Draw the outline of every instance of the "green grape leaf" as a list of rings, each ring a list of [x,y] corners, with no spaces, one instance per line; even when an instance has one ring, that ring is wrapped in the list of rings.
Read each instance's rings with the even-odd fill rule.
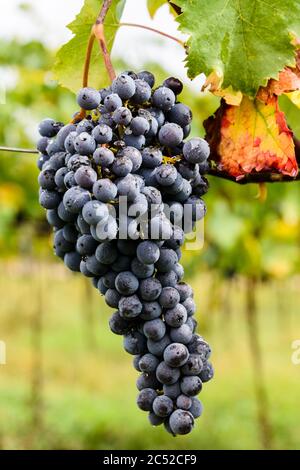
[[[99,0],[85,0],[82,9],[73,22],[67,26],[73,34],[73,38],[61,47],[57,53],[53,71],[55,77],[61,85],[75,92],[82,86],[82,81],[83,69],[88,41],[92,27],[100,11],[101,3]],[[101,52],[96,40],[95,40],[91,57],[89,77],[89,85],[96,88],[107,85],[109,81],[108,75],[105,68]],[[124,8],[125,0],[113,0],[112,4],[107,14],[104,25],[105,27],[105,33],[108,49],[111,50],[115,37],[118,28],[118,24]]]
[[[147,0],[147,4],[148,10],[150,14],[151,17],[153,18],[156,12],[163,4],[168,3],[167,0]]]
[[[300,0],[172,0],[174,4],[180,7],[182,12],[177,18],[181,31],[190,35],[188,42],[189,49],[186,61],[189,77],[193,78],[202,72],[208,75],[214,71],[223,76],[222,89],[232,86],[234,90],[239,90],[249,96],[255,96],[259,86],[267,84],[268,79],[277,78],[279,71],[288,65],[292,67],[295,63],[295,48],[292,42],[292,38],[300,34]]]

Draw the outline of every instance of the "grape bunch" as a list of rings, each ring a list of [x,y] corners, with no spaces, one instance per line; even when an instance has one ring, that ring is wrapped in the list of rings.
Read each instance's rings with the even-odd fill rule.
[[[91,88],[82,88],[77,95],[77,103],[85,113],[85,118],[78,120],[78,113],[70,124],[64,125],[51,119],[44,119],[39,126],[40,138],[37,145],[40,155],[38,160],[40,193],[38,199],[47,212],[47,219],[54,231],[54,250],[70,270],[77,271],[90,278],[93,284],[105,298],[106,303],[115,310],[109,321],[111,332],[123,336],[124,349],[134,356],[133,365],[140,375],[137,380],[138,395],[137,404],[140,409],[149,412],[149,422],[155,426],[163,423],[167,431],[174,435],[189,433],[202,412],[202,405],[197,397],[204,383],[213,378],[213,367],[209,361],[211,350],[208,344],[196,331],[197,323],[194,317],[196,308],[191,286],[183,281],[184,270],[180,262],[181,250],[186,234],[195,230],[196,222],[204,217],[207,208],[201,197],[208,191],[208,183],[204,176],[208,169],[209,145],[201,138],[188,138],[191,128],[192,114],[189,108],[178,100],[183,84],[173,77],[166,79],[162,85],[154,88],[155,79],[152,73],[145,71],[139,73],[125,72],[116,77],[110,86],[99,91]]]

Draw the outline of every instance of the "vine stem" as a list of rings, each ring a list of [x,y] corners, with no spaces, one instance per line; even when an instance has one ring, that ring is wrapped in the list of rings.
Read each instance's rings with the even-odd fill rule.
[[[146,30],[153,32],[172,40],[176,42],[185,48],[185,42],[176,37],[152,27],[147,26],[136,23],[126,22],[121,22],[123,23],[119,23],[119,27],[124,26],[140,28]]]

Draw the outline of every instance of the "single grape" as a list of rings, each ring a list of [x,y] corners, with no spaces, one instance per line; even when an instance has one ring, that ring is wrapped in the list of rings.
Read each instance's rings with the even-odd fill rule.
[[[182,142],[183,138],[183,131],[181,127],[177,124],[173,122],[169,122],[171,123],[167,123],[162,126],[159,132],[159,141],[163,146],[170,147],[174,147],[178,145]]]
[[[184,366],[183,365],[182,372],[183,374],[188,376],[199,375],[203,368],[203,363],[200,356],[197,354],[190,354],[188,360]]]
[[[121,155],[130,159],[132,163],[132,171],[135,172],[141,167],[142,161],[142,156],[140,152],[137,148],[131,146],[127,146],[122,149],[121,154]]]
[[[93,137],[97,144],[106,144],[112,141],[113,133],[111,127],[106,124],[99,124],[93,129],[92,134]]]
[[[136,276],[135,276],[129,271],[126,271],[119,273],[117,277],[115,283],[116,288],[120,294],[125,295],[130,295],[134,293],[138,290],[139,286],[139,282]],[[143,282],[147,281],[146,279],[145,281],[141,281]]]
[[[139,291],[142,298],[144,300],[148,302],[156,300],[159,296],[161,292],[162,288],[160,283],[158,279],[154,278],[149,278],[141,280],[140,285],[140,291]]]
[[[140,279],[144,279],[148,278],[152,276],[154,272],[154,265],[146,264],[145,264],[138,260],[138,258],[134,258],[132,261],[131,265],[131,269],[134,274]]]
[[[162,161],[162,153],[160,149],[156,147],[146,147],[142,152],[142,158],[143,166],[147,168],[153,168],[158,167],[161,165]]]
[[[129,131],[125,131],[124,140],[124,141],[127,146],[130,146],[140,150],[144,147],[146,141],[144,135],[135,135]]]
[[[159,364],[159,359],[151,353],[147,353],[145,354],[139,358],[139,363],[138,361],[139,366],[139,370],[145,373],[151,373],[155,372],[156,369]]]
[[[156,356],[161,357],[166,347],[169,345],[171,341],[168,335],[165,335],[162,339],[158,341],[154,341],[148,338],[147,345],[149,352]]]
[[[122,317],[127,318],[134,318],[138,316],[141,313],[142,309],[142,304],[139,299],[137,295],[133,295],[125,297],[121,297],[118,307],[119,307],[119,312]]]
[[[59,217],[57,209],[50,209],[46,211],[46,217],[49,224],[58,229],[63,228],[65,224],[65,222]]]
[[[106,293],[105,296],[105,300],[108,306],[112,307],[113,308],[118,308],[118,305],[121,298],[121,296],[117,290],[112,288],[109,288]]]
[[[46,209],[54,209],[58,207],[61,201],[61,197],[60,194],[55,191],[52,191],[44,189],[46,190],[41,190],[39,196],[39,202],[42,207]]]
[[[208,143],[203,139],[201,138],[192,138],[184,144],[183,151],[183,155],[186,160],[190,163],[203,163],[209,157],[210,151]]]
[[[163,385],[163,391],[165,395],[166,395],[173,400],[176,400],[177,398],[181,393],[180,383],[179,382],[175,382],[175,383],[170,385],[166,384]]]
[[[179,125],[183,128],[184,128],[190,124],[192,120],[192,114],[191,109],[187,106],[181,103],[176,103],[170,111],[168,112],[167,117],[168,121]]]
[[[96,109],[99,105],[101,101],[101,97],[99,92],[93,88],[85,87],[80,90],[77,95],[77,102],[80,107],[86,110],[91,110]]]
[[[159,381],[157,379],[155,373],[146,374],[142,373],[138,378],[136,382],[137,387],[140,391],[143,389],[147,388],[151,388],[156,390],[160,390],[161,389],[161,385]]]
[[[102,221],[106,221],[107,220],[109,216],[109,212],[107,206],[103,202],[93,200],[84,205],[82,212],[83,219],[90,225],[95,225],[100,222]]]
[[[170,309],[174,308],[178,304],[180,300],[180,296],[177,290],[173,287],[163,287],[162,291],[158,300],[160,304],[163,308]]]
[[[128,353],[133,355],[146,353],[147,348],[145,336],[140,333],[136,331],[132,331],[125,334],[123,342],[124,348]]]
[[[172,344],[168,345],[164,351],[164,360],[167,365],[171,367],[180,367],[187,363],[189,356],[189,352],[186,346],[182,344],[178,343],[170,343]]]
[[[170,338],[175,342],[181,343],[186,345],[189,344],[192,338],[193,333],[189,326],[185,323],[179,327],[173,328],[170,331]]]
[[[102,202],[108,202],[114,199],[117,195],[118,190],[117,187],[110,179],[106,178],[101,178],[103,179],[99,179],[94,183],[93,188],[93,193],[96,198],[97,199]]]
[[[214,370],[212,364],[208,362],[206,362],[203,367],[200,373],[200,378],[203,383],[210,381],[213,378],[214,374]]]
[[[107,113],[108,112],[113,112],[117,109],[121,107],[123,103],[119,95],[115,93],[111,93],[105,97],[103,103],[104,103],[104,107]]]
[[[57,122],[56,122],[52,119],[46,118],[48,119],[44,119],[39,125],[38,129],[41,136],[50,138],[56,136],[59,130],[63,127],[63,123]]]
[[[131,172],[133,168],[133,164],[131,159],[129,157],[125,156],[120,156],[115,159],[112,165],[112,170],[115,175],[119,177],[123,177],[127,175]]]
[[[97,173],[90,167],[84,166],[77,169],[74,175],[75,182],[82,188],[87,189],[91,189],[96,181],[97,181]]]
[[[161,340],[164,336],[166,332],[166,328],[165,324],[161,319],[157,318],[149,321],[146,321],[144,324],[143,331],[145,336],[149,339],[154,340],[152,341],[157,341]]]
[[[169,397],[165,395],[161,395],[156,397],[153,402],[153,410],[156,415],[161,417],[165,417],[169,416],[172,412],[174,407],[173,402]]]
[[[190,316],[194,315],[196,311],[196,305],[194,300],[192,300],[194,299],[190,297],[186,299],[182,304],[185,308],[187,312],[187,315]]]
[[[111,264],[117,259],[118,255],[118,251],[113,243],[109,241],[105,241],[99,245],[98,246],[95,252],[95,255],[98,261],[101,263],[109,265]]]
[[[63,230],[63,235],[66,240],[71,243],[76,243],[77,241],[78,236],[78,232],[75,224],[71,223],[64,225]]]
[[[147,81],[143,79],[139,78],[134,81],[136,87],[135,92],[130,101],[136,104],[142,104],[148,102],[151,97],[151,87]]]
[[[138,116],[133,118],[130,124],[130,128],[133,134],[136,136],[144,135],[145,133],[149,131],[150,127],[150,125],[148,121],[143,117]]]
[[[170,326],[174,328],[178,328],[182,325],[187,321],[187,313],[185,308],[182,304],[178,303],[176,306],[165,311],[164,317],[167,324]],[[179,298],[179,293],[178,296]]]
[[[156,376],[159,381],[163,384],[173,384],[178,381],[178,380],[180,376],[180,370],[177,368],[172,367],[168,366],[166,362],[162,361],[158,366],[156,370]]]
[[[160,254],[160,251],[158,246],[153,242],[149,240],[140,243],[137,248],[137,257],[141,263],[148,264],[150,265],[157,262],[159,258]]]
[[[155,90],[152,97],[152,102],[154,106],[164,111],[168,111],[174,106],[176,98],[172,90],[171,89],[164,86],[162,86]]]
[[[56,172],[53,168],[49,168],[41,171],[38,177],[38,182],[41,188],[43,189],[50,190],[54,190],[56,187],[55,176]]]
[[[81,256],[76,251],[72,251],[65,254],[64,258],[64,262],[67,267],[72,271],[79,272],[80,270]]]
[[[122,100],[126,100],[132,97],[135,93],[136,89],[135,80],[134,80],[128,75],[122,74],[115,78],[111,86],[112,91],[118,95]]]
[[[45,137],[40,137],[37,143],[36,147],[39,152],[43,154],[47,153],[46,152],[47,147],[49,143],[49,138],[44,136]]]
[[[109,149],[105,147],[98,147],[93,154],[93,159],[96,164],[96,165],[100,165],[100,166],[105,168],[111,166],[114,161],[114,153]]]
[[[143,306],[141,316],[140,314],[141,319],[145,320],[146,321],[152,320],[156,318],[160,317],[162,311],[161,307],[158,302],[154,301],[150,302],[143,302]]]
[[[155,175],[156,177],[157,182],[163,187],[172,185],[176,180],[177,176],[177,171],[175,167],[173,165],[169,164],[162,164],[157,170]]]
[[[78,135],[74,141],[74,145],[76,152],[83,156],[91,154],[95,151],[96,147],[96,142],[94,138],[89,134],[86,132],[82,132],[82,133]]]
[[[90,134],[94,128],[94,125],[92,121],[87,119],[84,119],[78,123],[77,126],[76,131],[77,135],[83,132],[86,132]]]
[[[137,398],[137,404],[140,409],[144,411],[151,411],[152,409],[152,405],[157,396],[157,392],[154,389],[150,388],[145,388],[140,391],[140,392]]]
[[[191,407],[193,402],[192,403],[192,398],[187,396],[183,394],[182,394],[177,397],[176,404],[177,408],[184,410],[190,410]]]
[[[138,78],[147,82],[150,87],[153,88],[155,82],[155,78],[153,74],[151,72],[147,71],[142,71],[137,74],[137,76]]]
[[[96,276],[101,276],[107,272],[107,266],[99,262],[95,256],[96,255],[86,256],[86,266],[89,271]]]
[[[175,435],[180,434],[178,435],[183,435],[187,434],[191,432],[194,426],[194,420],[193,416],[190,412],[185,410],[177,409],[171,415],[169,419],[169,422],[170,428],[174,434]]]
[[[168,77],[163,83],[164,86],[170,88],[176,96],[180,94],[182,92],[183,88],[183,83],[178,79],[174,77]]]
[[[202,383],[201,379],[197,376],[184,376],[181,380],[180,384],[183,395],[184,394],[188,396],[196,396],[202,389]]]
[[[167,272],[172,270],[175,266],[178,261],[178,258],[176,253],[174,250],[166,248],[162,248],[160,251],[160,256],[156,264],[157,269],[161,272]]]

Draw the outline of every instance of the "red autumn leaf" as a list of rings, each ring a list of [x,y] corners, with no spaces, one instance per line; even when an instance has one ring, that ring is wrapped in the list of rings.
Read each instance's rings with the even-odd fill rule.
[[[206,136],[211,147],[211,159],[217,164],[218,168],[232,177],[239,179],[251,173],[264,172],[279,173],[295,177],[298,172],[292,133],[287,126],[284,114],[278,109],[278,97],[274,94],[266,96],[264,102],[259,99],[251,100],[244,95],[239,107],[228,105],[223,101],[215,116],[210,118],[205,122]]]
[[[279,73],[278,80],[270,79],[267,86],[260,88],[256,97],[264,101],[268,101],[268,98],[273,95],[277,95],[278,96],[284,93],[288,93],[300,89],[300,50],[298,49],[296,57],[296,65],[294,68],[286,67]]]

